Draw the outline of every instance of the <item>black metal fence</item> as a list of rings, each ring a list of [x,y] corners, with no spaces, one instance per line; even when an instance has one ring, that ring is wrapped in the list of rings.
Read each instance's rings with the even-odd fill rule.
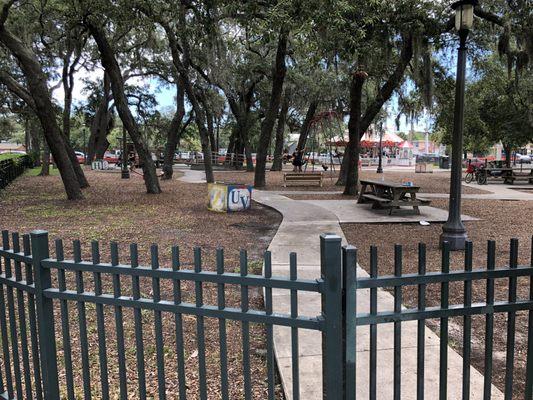
[[[241,252],[238,272],[227,272],[222,249],[216,252],[216,271],[204,270],[201,249],[194,249],[194,269],[183,269],[178,246],[171,249],[171,268],[161,267],[158,246],[152,245],[150,252],[150,266],[140,266],[137,244],[130,245],[128,266],[120,262],[118,243],[109,244],[109,263],[102,263],[98,241],[91,244],[91,261],[83,261],[80,241],[72,242],[72,259],[66,260],[62,240],[55,241],[55,258],[51,258],[48,232],[37,231],[21,236],[3,231],[0,252],[0,330],[2,350],[0,368],[0,398],[8,399],[175,398],[245,398],[276,398],[276,365],[274,355],[274,326],[290,327],[293,399],[300,399],[299,330],[306,329],[322,332],[322,384],[316,391],[328,399],[356,399],[356,385],[365,385],[370,399],[376,399],[377,326],[386,323],[394,324],[394,399],[401,399],[401,334],[403,321],[418,321],[417,399],[424,399],[425,319],[440,319],[440,374],[439,399],[447,399],[448,317],[464,317],[463,398],[469,398],[472,315],[485,315],[487,338],[484,399],[491,399],[492,345],[495,313],[507,313],[508,317],[505,391],[507,400],[512,396],[516,311],[529,310],[526,398],[530,400],[533,380],[533,291],[528,299],[517,299],[517,278],[528,277],[533,288],[533,266],[518,266],[518,241],[512,240],[509,267],[495,268],[495,242],[489,242],[487,268],[472,269],[472,245],[466,246],[464,271],[450,271],[449,252],[445,245],[442,255],[442,272],[426,272],[426,253],[424,244],[419,246],[418,274],[402,274],[402,248],[395,246],[395,276],[377,276],[377,248],[371,248],[371,277],[356,277],[357,250],[349,245],[341,249],[341,239],[333,235],[321,236],[321,278],[316,280],[298,279],[296,254],[291,254],[289,277],[273,277],[270,253],[265,253],[263,275],[250,274],[246,251]],[[370,382],[357,381],[356,354],[357,333],[364,325],[370,328]],[[321,316],[305,316],[298,314],[298,293],[313,292],[322,297]],[[250,335],[259,323],[265,338],[264,369],[253,365],[255,335]],[[378,312],[378,287],[394,289],[394,310]],[[410,285],[418,286],[418,308],[402,309],[402,288]],[[273,312],[276,289],[290,292],[290,312],[286,314]],[[449,305],[449,286],[450,282],[464,282],[464,304]],[[426,307],[426,286],[430,284],[441,284],[441,304],[437,307]],[[495,302],[494,283],[496,279],[509,279],[509,301]],[[484,303],[472,303],[472,283],[478,280],[487,281],[487,297]],[[370,290],[370,313],[357,313],[357,300],[365,288]],[[250,307],[251,288],[259,288],[264,297],[264,307]],[[239,363],[239,381],[233,380],[231,371],[235,363]],[[237,287],[237,303],[229,297],[228,287]],[[218,350],[215,358],[207,348],[213,346]],[[237,357],[231,343],[236,341],[239,348]],[[191,393],[190,376],[194,378],[195,391]],[[174,360],[175,370],[168,368],[170,357]],[[172,318],[170,331],[166,315]],[[184,326],[192,321],[192,331]],[[227,330],[238,323],[238,330]],[[255,384],[265,385],[259,392]],[[140,283],[150,281],[150,288]],[[124,328],[131,323],[131,331]]]
[[[31,156],[23,155],[19,157],[2,160],[0,162],[0,189],[4,188],[15,179],[19,176],[23,174],[26,168],[30,168],[32,164]]]

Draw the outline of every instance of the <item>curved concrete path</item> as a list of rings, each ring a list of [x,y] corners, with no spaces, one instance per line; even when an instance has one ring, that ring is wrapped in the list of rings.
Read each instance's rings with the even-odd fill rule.
[[[253,197],[255,201],[275,209],[283,215],[283,220],[269,247],[272,254],[272,262],[273,276],[288,276],[289,268],[289,252],[296,252],[298,256],[298,277],[305,279],[318,279],[320,275],[320,256],[319,235],[323,233],[338,234],[346,244],[346,239],[340,225],[338,216],[327,208],[327,200],[322,207],[321,201],[308,202],[290,199],[277,193],[255,190]],[[320,332],[299,330],[300,398],[308,400],[322,400],[322,340]],[[378,327],[378,348],[377,352],[378,366],[378,399],[393,399],[393,324],[383,324]],[[417,321],[402,323],[402,399],[416,399],[417,355],[416,347],[417,329]],[[283,386],[288,399],[292,399],[292,373],[290,328],[282,327],[274,327],[274,342],[276,359]],[[425,398],[438,399],[439,367],[439,337],[427,327],[425,328],[426,346]],[[369,366],[369,327],[359,327],[357,331],[357,398],[368,398]],[[462,400],[462,358],[454,349],[448,348],[448,400]],[[316,316],[321,314],[321,297],[314,293],[298,293],[299,315]],[[274,312],[290,314],[290,294],[285,290],[274,290]],[[471,399],[482,399],[483,387],[483,376],[475,369],[471,367]],[[378,310],[392,310],[394,306],[394,297],[381,289],[378,293]],[[363,313],[369,312],[369,290],[359,290],[357,298],[357,311]],[[185,171],[184,176],[180,179],[187,182],[199,181],[201,171]],[[502,393],[493,386],[492,399],[503,399]],[[358,268],[358,276],[368,276],[364,269]]]

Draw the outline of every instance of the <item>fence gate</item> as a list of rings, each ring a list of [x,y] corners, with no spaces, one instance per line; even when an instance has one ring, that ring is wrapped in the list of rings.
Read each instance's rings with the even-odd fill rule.
[[[137,245],[129,245],[128,264],[122,263],[117,242],[109,245],[109,262],[102,262],[100,244],[92,242],[89,261],[84,261],[81,243],[75,240],[67,249],[59,239],[51,249],[47,232],[37,231],[21,236],[3,230],[0,251],[0,399],[119,399],[177,398],[268,399],[280,398],[281,389],[277,381],[274,354],[274,326],[289,327],[292,374],[292,399],[300,399],[300,377],[307,367],[300,361],[299,332],[303,329],[321,332],[323,384],[315,389],[326,400],[356,399],[356,393],[364,393],[364,398],[378,399],[385,386],[379,379],[379,331],[391,324],[393,377],[390,390],[394,399],[402,399],[402,341],[409,323],[416,323],[416,346],[416,399],[424,399],[428,380],[426,320],[438,320],[438,395],[431,398],[447,399],[449,395],[449,318],[463,318],[461,398],[470,399],[473,317],[484,318],[485,333],[483,399],[491,399],[496,314],[506,314],[505,380],[503,386],[505,399],[512,399],[516,349],[515,336],[517,313],[528,311],[526,370],[523,377],[525,399],[532,399],[533,377],[533,266],[518,266],[518,240],[511,240],[508,267],[496,267],[496,245],[489,241],[486,266],[474,270],[472,243],[467,244],[463,270],[450,270],[450,253],[447,245],[442,249],[441,272],[426,272],[426,245],[418,246],[418,273],[403,273],[402,247],[395,246],[393,276],[379,276],[377,247],[370,249],[370,276],[356,276],[357,250],[352,246],[341,247],[341,238],[331,235],[321,236],[321,278],[313,280],[299,279],[296,254],[291,253],[289,277],[273,277],[270,253],[265,253],[263,275],[251,273],[246,252],[241,252],[236,272],[228,272],[223,251],[216,250],[215,271],[204,268],[206,258],[199,248],[194,250],[192,269],[187,269],[178,247],[171,248],[170,268],[160,266],[161,255],[156,245],[151,246],[148,266],[141,265]],[[321,298],[321,316],[303,316],[298,313],[298,293],[314,293]],[[290,296],[290,310],[287,314],[273,312],[276,297],[272,290],[286,290]],[[402,308],[402,299],[408,287],[416,287],[417,304],[415,308]],[[450,304],[450,287],[454,282],[462,284],[463,304]],[[439,285],[440,304],[436,306],[428,303],[427,285]],[[390,310],[383,309],[381,288],[392,288],[394,299]],[[356,344],[368,348],[368,363],[360,368],[356,356]],[[518,281],[526,278],[530,288],[529,299],[517,297]],[[497,279],[508,282],[507,298],[500,301],[495,290]],[[484,301],[480,302],[476,291],[481,281],[486,292]]]

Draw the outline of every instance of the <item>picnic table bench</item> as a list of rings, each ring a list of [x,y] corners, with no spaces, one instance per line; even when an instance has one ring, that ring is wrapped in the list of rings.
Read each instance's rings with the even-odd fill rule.
[[[311,184],[317,184],[322,188],[323,180],[323,176],[321,172],[288,172],[284,174],[284,187],[288,187],[286,186],[292,184],[298,185],[310,183]]]
[[[512,184],[516,181],[526,181],[533,184],[533,169],[523,171],[522,169],[502,167],[490,167],[482,169],[482,174],[483,174],[481,182],[486,184],[489,179],[494,181],[503,180],[505,184]]]
[[[413,207],[415,214],[420,214],[419,207],[429,205],[430,201],[417,198],[417,194],[420,190],[420,186],[407,186],[399,183],[383,181],[365,180],[361,180],[361,189],[357,203],[362,203],[373,202],[373,209],[389,209],[389,215],[402,207]]]

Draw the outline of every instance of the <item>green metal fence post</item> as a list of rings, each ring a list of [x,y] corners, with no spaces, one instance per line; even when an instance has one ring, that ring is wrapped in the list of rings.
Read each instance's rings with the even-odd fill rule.
[[[32,261],[35,275],[35,296],[37,312],[39,346],[41,359],[42,379],[43,384],[44,398],[48,400],[60,400],[59,392],[58,375],[57,358],[54,321],[53,300],[44,296],[44,290],[51,287],[51,278],[50,269],[42,268],[41,263],[42,260],[49,258],[49,251],[48,232],[39,230],[31,232]]]
[[[331,234],[325,234],[320,236],[321,264],[321,275],[324,285],[322,296],[322,317],[324,321],[324,329],[322,333],[322,354],[323,398],[329,400],[340,400],[344,397],[342,386],[344,373],[343,368],[343,329],[342,324],[343,320],[342,313],[343,302],[342,295],[342,278],[341,237]]]
[[[344,378],[343,387],[345,400],[355,400],[356,396],[356,306],[357,277],[356,275],[357,265],[357,249],[352,246],[343,246],[342,253],[342,258],[343,280],[342,286],[343,304],[342,312],[343,336],[343,358]]]

